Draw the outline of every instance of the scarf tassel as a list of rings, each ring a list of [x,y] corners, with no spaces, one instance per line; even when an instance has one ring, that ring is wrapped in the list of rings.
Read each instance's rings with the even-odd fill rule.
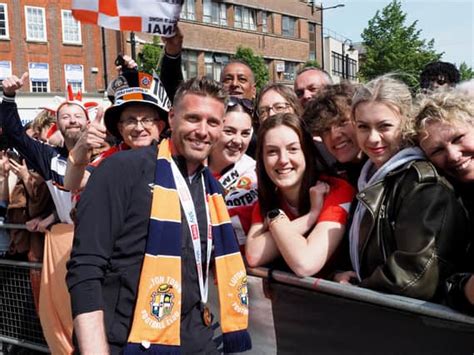
[[[169,346],[165,345],[151,344],[149,348],[146,348],[140,344],[134,343],[128,343],[123,350],[123,355],[147,354],[147,355],[151,354],[156,355],[177,355],[181,354],[180,347],[178,346]]]
[[[252,344],[251,339],[249,333],[245,330],[236,331],[227,333],[223,333],[223,349],[224,353],[231,353],[242,352],[252,349]]]

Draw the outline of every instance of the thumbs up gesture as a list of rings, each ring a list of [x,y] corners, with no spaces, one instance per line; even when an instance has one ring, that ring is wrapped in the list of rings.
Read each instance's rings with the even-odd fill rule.
[[[27,82],[29,76],[28,72],[24,72],[20,79],[14,75],[3,80],[2,84],[4,95],[9,96],[13,96],[17,93],[15,92],[24,86],[23,85]]]
[[[105,143],[106,133],[106,129],[104,123],[103,124],[104,111],[103,107],[99,106],[95,117],[88,125],[77,142],[73,149],[70,153],[71,160],[74,165],[87,165],[89,162],[94,148],[98,148],[102,147]]]

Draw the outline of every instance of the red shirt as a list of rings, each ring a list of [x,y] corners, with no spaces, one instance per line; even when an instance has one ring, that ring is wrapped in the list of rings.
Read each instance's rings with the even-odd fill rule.
[[[320,180],[329,184],[330,188],[329,193],[325,196],[322,208],[316,223],[327,221],[336,222],[345,225],[347,221],[350,206],[356,191],[349,183],[342,179],[328,176],[321,176]],[[265,217],[261,215],[259,200],[257,201],[252,212],[252,224],[257,223],[263,223]],[[292,220],[298,217],[290,209],[286,202],[281,200],[279,206],[286,214],[290,220]]]

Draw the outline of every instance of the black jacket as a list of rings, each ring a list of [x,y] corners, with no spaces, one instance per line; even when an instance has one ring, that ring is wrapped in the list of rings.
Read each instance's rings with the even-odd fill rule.
[[[357,197],[367,208],[361,224],[359,243],[360,274],[362,279],[361,286],[386,292],[433,301],[440,301],[444,283],[447,277],[460,268],[469,242],[469,231],[466,212],[463,206],[457,198],[450,183],[439,175],[434,167],[428,161],[412,161],[390,173],[381,181],[360,192]]]

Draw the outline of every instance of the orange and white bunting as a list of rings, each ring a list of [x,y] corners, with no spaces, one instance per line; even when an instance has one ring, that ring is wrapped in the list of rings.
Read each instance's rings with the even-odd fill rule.
[[[145,32],[164,37],[169,37],[174,36],[182,5],[182,0],[72,0],[72,12],[74,17],[81,22],[99,25],[105,28],[123,31],[128,31]]]

